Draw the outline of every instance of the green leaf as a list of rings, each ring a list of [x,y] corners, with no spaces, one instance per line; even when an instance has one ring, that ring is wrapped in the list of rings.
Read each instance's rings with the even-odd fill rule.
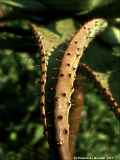
[[[33,11],[44,10],[45,8],[45,7],[42,3],[35,0],[36,1],[30,0],[29,1],[29,2],[26,0],[21,0],[23,1],[19,0],[15,1],[9,0],[1,0],[0,3],[3,4],[13,7],[20,9],[28,10]]]
[[[33,139],[32,138],[31,144],[36,144],[42,137],[43,139],[44,134],[43,136],[43,126],[39,125],[36,125]]]
[[[111,45],[116,45],[120,44],[120,29],[114,26],[111,26],[107,28],[106,31],[101,34],[101,39],[107,43]]]
[[[55,9],[53,10],[66,11],[72,12],[76,13],[75,12],[80,14],[84,14],[88,13],[93,10],[97,8],[100,8],[113,3],[114,5],[114,2],[118,2],[119,1],[109,0],[105,0],[107,1],[101,0],[70,0],[72,1],[68,0],[62,0],[58,1],[54,0],[41,0],[42,3],[50,8]]]

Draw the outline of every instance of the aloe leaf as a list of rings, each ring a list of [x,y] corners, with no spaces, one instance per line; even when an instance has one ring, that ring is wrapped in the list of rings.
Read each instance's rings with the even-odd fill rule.
[[[67,158],[72,159],[71,154],[69,148],[69,121],[68,123],[69,117],[69,110],[71,106],[71,96],[74,90],[74,88],[73,84],[75,80],[76,76],[76,71],[81,58],[84,53],[85,49],[88,47],[89,43],[93,40],[96,35],[104,30],[107,26],[107,21],[103,19],[94,19],[84,24],[78,31],[74,36],[70,42],[69,46],[68,47],[65,51],[60,67],[58,76],[58,80],[56,86],[55,100],[54,119],[56,134],[56,143],[58,151],[61,156],[61,159],[67,160]]]
[[[89,79],[94,82],[96,88],[98,88],[99,94],[100,92],[103,97],[105,101],[108,105],[109,107],[110,105],[110,111],[111,109],[114,113],[116,117],[119,121],[120,115],[120,107],[117,101],[113,96],[111,92],[108,88],[104,88],[103,85],[102,81],[104,80],[102,79],[100,80],[98,76],[90,67],[91,66],[89,66],[85,64],[81,64],[80,67],[80,69],[81,67],[84,73],[85,71],[84,75],[86,72],[88,79]]]
[[[70,129],[69,141],[71,156],[73,157],[75,154],[75,147],[77,136],[79,130],[81,118],[81,114],[83,110],[84,98],[84,93],[83,84],[81,82],[83,81],[81,81],[79,86],[77,85],[73,94],[71,98],[72,107],[71,107],[69,115],[69,121],[70,127],[69,131]]]
[[[64,53],[65,45],[67,40],[71,37],[72,33],[74,33],[76,29],[73,19],[64,19],[62,20],[58,20],[48,26],[36,26],[36,30],[41,36],[42,43],[44,47],[45,55],[47,55],[43,58],[45,58],[45,64],[47,64],[47,74],[46,81],[45,94],[44,94],[40,96],[44,96],[45,100],[45,109],[47,113],[47,119],[48,137],[49,143],[51,147],[51,149],[54,153],[55,156],[57,154],[54,140],[52,137],[54,136],[54,127],[53,110],[54,96],[54,89],[57,78],[58,68],[59,70],[59,65],[61,62],[61,58]],[[42,63],[42,58],[40,61],[40,66]],[[41,74],[42,72],[44,70],[41,70]],[[42,67],[41,69],[43,69]],[[39,46],[39,43],[38,44]],[[53,144],[55,145],[52,145]]]

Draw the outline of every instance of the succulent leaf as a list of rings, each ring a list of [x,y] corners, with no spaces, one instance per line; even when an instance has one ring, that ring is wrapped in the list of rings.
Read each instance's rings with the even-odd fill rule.
[[[72,158],[70,153],[69,144],[69,119],[68,121],[69,116],[69,112],[71,105],[71,96],[74,91],[74,89],[73,84],[76,77],[76,71],[78,66],[80,62],[80,60],[83,55],[85,50],[88,46],[91,41],[93,40],[96,35],[102,31],[107,27],[107,23],[106,20],[102,19],[93,19],[82,26],[74,36],[70,42],[68,47],[66,50],[61,63],[59,71],[58,78],[55,91],[55,100],[54,119],[56,135],[56,144],[58,147],[58,152],[64,157],[60,158],[64,160],[70,159]],[[66,130],[66,134],[65,135],[64,130]],[[61,117],[60,121],[59,117]]]
[[[81,69],[79,70],[78,68],[78,76],[80,72],[81,73],[82,70],[83,74],[87,74],[87,77],[92,81],[93,81],[96,87],[103,97],[106,103],[107,101],[108,105],[109,107],[110,105],[110,110],[112,110],[115,114],[115,115],[118,119],[119,121],[120,119],[120,106],[117,101],[113,96],[110,90],[108,89],[110,88],[105,87],[107,88],[103,87],[102,79],[103,81],[103,79],[98,78],[98,76],[89,66],[85,64],[81,64],[80,67]]]

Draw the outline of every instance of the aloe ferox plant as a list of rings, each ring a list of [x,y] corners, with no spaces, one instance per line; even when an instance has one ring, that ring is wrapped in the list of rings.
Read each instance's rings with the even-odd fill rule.
[[[1,34],[5,33],[12,34],[17,37],[11,44],[8,36],[8,41],[0,42],[4,45],[0,45],[0,49],[9,49],[31,53],[36,53],[38,50],[39,56],[39,65],[38,65],[40,73],[39,82],[39,96],[40,104],[39,102],[41,119],[44,129],[44,134],[49,144],[51,152],[51,159],[60,160],[71,160],[75,157],[76,149],[75,149],[77,137],[79,133],[79,125],[84,119],[84,105],[86,102],[87,89],[95,90],[96,89],[100,96],[109,108],[108,109],[108,113],[110,109],[114,113],[110,115],[115,117],[119,123],[120,117],[120,93],[119,82],[120,78],[119,74],[120,38],[120,4],[119,0],[76,0],[72,1],[64,0],[59,1],[53,0],[30,0],[29,2],[26,0],[21,1],[1,0],[0,3],[1,6],[0,11],[0,26]],[[20,28],[10,24],[10,22],[14,24],[16,20],[19,24],[21,21]],[[23,38],[16,43],[17,38],[18,34]],[[27,44],[25,41],[26,36],[30,37]],[[88,98],[87,102],[91,103],[91,99],[95,97]],[[94,85],[90,89],[90,84]],[[21,43],[21,45],[17,45],[17,43]],[[88,122],[89,124],[89,117]]]

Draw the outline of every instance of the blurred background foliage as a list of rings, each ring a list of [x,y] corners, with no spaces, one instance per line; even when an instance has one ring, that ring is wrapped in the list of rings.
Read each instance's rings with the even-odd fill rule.
[[[52,53],[52,47],[54,46],[56,52],[61,51],[59,46],[66,42],[79,27],[84,22],[90,18],[101,16],[109,18],[109,27],[98,37],[91,44],[87,50],[85,55],[82,59],[82,62],[89,64],[93,68],[100,78],[100,79],[105,87],[109,87],[114,96],[120,102],[120,42],[120,4],[119,0],[73,0],[75,1],[63,0],[59,1],[55,0],[30,0],[29,2],[26,0],[18,0],[14,1],[10,0],[0,0],[0,160],[37,160],[50,159],[50,154],[49,147],[46,140],[43,135],[43,127],[40,123],[39,102],[39,77],[40,73],[39,66],[39,54],[37,50],[37,46],[34,42],[31,31],[26,20],[30,20],[38,24],[38,29],[43,35],[45,39],[45,44],[47,51]],[[86,91],[84,109],[82,113],[82,119],[80,125],[80,132],[79,132],[76,144],[76,156],[95,156],[99,157],[110,156],[116,160],[120,160],[120,124],[109,110],[109,106],[105,104],[98,91],[90,80],[84,77],[85,81],[85,93]]]

